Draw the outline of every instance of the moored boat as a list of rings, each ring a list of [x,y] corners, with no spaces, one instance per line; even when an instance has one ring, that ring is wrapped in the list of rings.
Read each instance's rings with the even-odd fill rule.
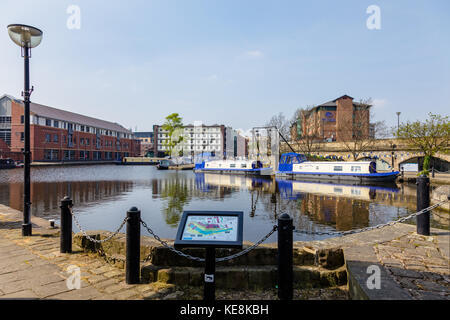
[[[15,163],[15,161],[14,160],[8,158],[6,159],[0,159],[0,169],[11,169],[20,167]]]
[[[287,153],[282,155],[278,167],[277,176],[291,179],[314,180],[350,181],[361,183],[393,182],[399,174],[399,171],[389,172],[384,172],[378,173],[376,170],[376,161],[355,161],[351,162],[337,161],[326,161],[322,162],[308,161],[304,155],[296,153]]]
[[[170,166],[175,166],[175,163],[173,161],[166,159],[164,160],[162,160],[158,163],[157,168],[159,170],[168,170]]]
[[[225,174],[237,174],[248,175],[265,176],[269,176],[273,175],[273,168],[264,166],[263,162],[256,160],[214,160],[210,161],[203,161],[195,165],[194,172],[205,172]]]

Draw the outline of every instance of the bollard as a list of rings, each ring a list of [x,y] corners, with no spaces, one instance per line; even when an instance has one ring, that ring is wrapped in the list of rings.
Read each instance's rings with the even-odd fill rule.
[[[206,250],[205,262],[204,283],[204,301],[215,301],[215,247],[207,247]]]
[[[72,253],[72,216],[70,210],[73,204],[71,199],[66,195],[61,201],[61,221],[60,244],[60,253]]]
[[[435,176],[435,171],[433,166],[432,168],[432,178],[436,177]]]
[[[430,179],[426,175],[422,175],[417,178],[417,212],[430,206]],[[421,235],[430,236],[430,212],[428,212],[421,214],[416,217],[417,229],[417,233]]]
[[[126,284],[136,284],[140,283],[140,225],[141,213],[136,207],[132,207],[127,213],[126,234]]]
[[[282,214],[278,220],[278,298],[281,300],[293,300],[293,228],[293,219],[287,214]]]

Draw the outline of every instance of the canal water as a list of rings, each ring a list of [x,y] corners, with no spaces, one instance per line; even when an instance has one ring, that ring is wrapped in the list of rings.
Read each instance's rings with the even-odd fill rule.
[[[134,206],[140,208],[142,219],[162,238],[174,238],[183,210],[236,210],[244,212],[244,240],[256,242],[271,230],[279,215],[286,212],[293,218],[296,229],[312,231],[341,231],[376,225],[397,219],[416,211],[416,192],[415,185],[398,186],[394,184],[382,186],[360,186],[253,178],[233,175],[197,174],[191,171],[160,171],[152,166],[136,166],[94,165],[96,166],[32,167],[32,215],[59,220],[60,200],[68,194],[74,201],[74,211],[85,230],[105,230],[114,231],[124,219],[127,210]],[[23,201],[23,172],[20,168],[11,170],[0,170],[0,203],[22,211]],[[327,237],[294,233],[294,241],[319,240]],[[277,237],[273,234],[267,242],[275,242]],[[440,228],[439,222],[433,220],[432,225]],[[146,231],[142,229],[142,235],[148,235]],[[74,231],[79,231],[74,224]]]

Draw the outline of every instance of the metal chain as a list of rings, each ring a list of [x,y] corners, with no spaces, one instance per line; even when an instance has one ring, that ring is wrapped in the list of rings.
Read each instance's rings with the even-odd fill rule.
[[[75,223],[80,231],[83,235],[85,237],[90,241],[96,243],[102,243],[106,242],[110,240],[118,234],[125,224],[129,218],[125,217],[118,229],[109,236],[106,238],[102,240],[98,240],[91,237],[84,231],[74,213],[72,207],[69,207],[70,212],[73,217]]]
[[[188,259],[200,262],[204,262],[205,260],[204,258],[196,257],[190,255],[178,250],[171,246],[165,241],[155,234],[151,228],[141,219],[141,222],[145,229],[159,242],[165,247],[177,254]],[[220,262],[233,259],[247,253],[257,247],[269,237],[277,230],[277,226],[274,226],[272,230],[265,236],[263,238],[253,245],[240,252],[226,257],[216,258],[216,262]],[[149,254],[143,261],[146,262],[150,260],[152,254]]]
[[[401,223],[414,217],[432,210],[439,206],[448,201],[449,200],[444,200],[434,205],[411,214],[407,216],[401,218],[395,221],[388,222],[388,223],[381,224],[374,226],[351,230],[345,231],[336,231],[328,232],[300,230],[294,230],[294,232],[299,233],[313,235],[334,235],[341,236],[359,233],[372,230],[394,225],[398,223]]]
[[[245,254],[250,251],[256,248],[257,247],[266,240],[276,231],[277,231],[277,227],[278,226],[274,225],[272,230],[265,236],[260,240],[253,245],[235,254],[225,257],[216,258],[216,262],[220,262],[230,260],[238,257]]]
[[[97,250],[98,254],[105,259],[106,262],[110,264],[114,265],[115,261],[118,261],[125,262],[125,259],[116,257],[109,256],[103,249],[104,248],[100,247]]]

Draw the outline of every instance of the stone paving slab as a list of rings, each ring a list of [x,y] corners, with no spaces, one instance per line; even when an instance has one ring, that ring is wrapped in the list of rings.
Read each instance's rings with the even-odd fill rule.
[[[450,232],[446,230],[432,229],[431,236],[420,236],[415,231],[415,226],[403,225],[406,233],[393,239],[363,246],[349,247],[344,250],[349,282],[350,296],[354,299],[399,300],[450,300],[450,261],[448,257],[448,250],[450,246]],[[369,279],[374,273],[367,269],[374,266],[378,267],[381,275],[380,288],[375,288],[367,282],[373,283],[373,277]]]

